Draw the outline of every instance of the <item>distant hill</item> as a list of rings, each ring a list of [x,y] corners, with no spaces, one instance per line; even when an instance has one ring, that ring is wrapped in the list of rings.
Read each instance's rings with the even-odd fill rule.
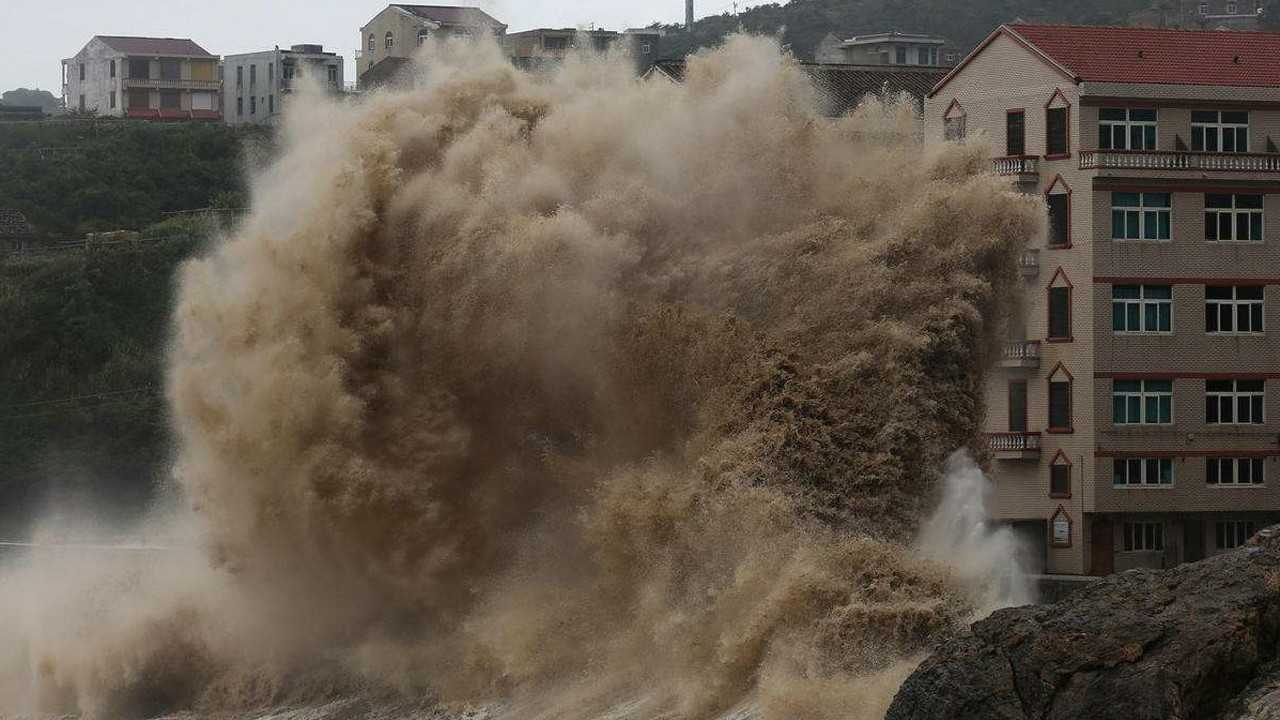
[[[681,57],[697,49],[718,44],[725,36],[739,29],[758,34],[778,35],[801,60],[813,60],[814,50],[829,32],[840,38],[889,30],[936,34],[963,48],[972,48],[998,25],[1018,19],[1030,22],[1111,25],[1185,25],[1187,17],[1193,16],[1195,4],[1177,0],[1075,0],[1066,3],[1043,0],[804,0],[755,6],[735,16],[728,13],[698,19],[691,33],[677,25],[658,26],[668,31],[663,56]],[[1280,19],[1280,0],[1266,0],[1264,17],[1269,25]]]
[[[0,94],[0,104],[11,106],[39,107],[47,113],[53,114],[62,111],[61,102],[50,91],[20,88]]]

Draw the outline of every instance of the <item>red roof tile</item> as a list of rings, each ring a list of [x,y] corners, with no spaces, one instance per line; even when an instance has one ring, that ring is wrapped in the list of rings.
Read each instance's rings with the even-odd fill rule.
[[[120,52],[143,55],[210,57],[215,57],[190,39],[134,37],[122,36],[96,36],[110,47]]]
[[[1280,87],[1280,33],[1239,31],[1201,31],[1123,27],[1032,25],[1015,24],[1001,28],[1024,40],[1081,81],[1133,83],[1219,85],[1242,87]]]

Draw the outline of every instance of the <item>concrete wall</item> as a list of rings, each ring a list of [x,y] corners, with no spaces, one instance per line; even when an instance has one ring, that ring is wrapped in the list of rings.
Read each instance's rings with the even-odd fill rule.
[[[84,99],[83,110],[96,111],[99,115],[120,117],[124,115],[123,82],[127,70],[123,65],[125,56],[95,38],[88,43],[76,56],[67,61],[65,69],[66,92],[65,98],[68,111],[81,111],[81,95]],[[79,69],[83,65],[85,72],[85,80],[81,82]],[[114,60],[116,68],[115,78],[111,78],[111,65]],[[115,108],[111,109],[111,97],[115,95]]]
[[[291,92],[297,90],[305,78],[311,78],[329,86],[328,67],[334,66],[337,79],[330,87],[334,93],[343,90],[344,72],[344,59],[340,56],[321,53],[304,53],[287,50],[269,50],[224,57],[223,91],[224,120],[228,125],[265,124],[276,122],[290,98]],[[285,78],[286,68],[292,63],[296,73],[291,82]],[[249,68],[256,68],[256,82],[250,82],[255,73]],[[237,76],[244,79],[238,83]]]
[[[410,58],[418,47],[417,36],[420,29],[434,30],[437,26],[423,18],[393,7],[387,7],[376,15],[372,20],[360,29],[360,41],[357,46],[361,49],[361,55],[357,61],[357,74],[361,75],[378,62],[388,57]],[[388,32],[392,33],[394,43],[391,49],[385,48],[385,37]],[[369,38],[371,34],[375,38],[374,49],[370,51]]]

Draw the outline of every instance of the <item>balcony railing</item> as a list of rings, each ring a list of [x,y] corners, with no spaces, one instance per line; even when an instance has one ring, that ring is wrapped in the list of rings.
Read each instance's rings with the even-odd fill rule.
[[[1040,267],[1040,254],[1038,249],[1028,249],[1023,252],[1019,260],[1019,266],[1024,276],[1033,277],[1038,275]]]
[[[1181,171],[1255,172],[1264,173],[1280,172],[1280,153],[1221,153],[1209,152],[1097,150],[1080,152],[1080,168],[1084,170],[1105,169]]]
[[[1033,459],[1039,456],[1041,448],[1041,433],[1012,432],[1010,433],[991,433],[987,435],[988,448],[999,459]]]
[[[998,175],[1006,176],[1038,174],[1038,158],[1033,156],[1009,156],[992,159],[993,172]]]
[[[1041,347],[1040,341],[1016,341],[1003,344],[999,366],[1006,368],[1036,368],[1040,367]]]
[[[181,79],[133,78],[126,78],[125,83],[126,87],[172,89],[201,90],[218,90],[222,87],[220,81]]]

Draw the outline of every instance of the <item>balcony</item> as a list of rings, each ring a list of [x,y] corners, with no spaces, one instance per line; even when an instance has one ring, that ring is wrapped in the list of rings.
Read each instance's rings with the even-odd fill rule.
[[[1003,368],[1027,368],[1034,369],[1040,366],[1041,345],[1039,341],[1016,341],[1006,343],[1003,347],[999,365]]]
[[[1099,151],[1080,151],[1080,170],[1116,169],[1121,170],[1151,170],[1162,171],[1280,173],[1280,153],[1228,153],[1208,152],[1097,150]]]
[[[124,80],[126,88],[176,89],[191,90],[209,90],[216,91],[221,89],[221,81],[210,81],[203,80],[177,79],[128,78]]]
[[[992,159],[993,172],[997,175],[1009,177],[1020,183],[1039,183],[1038,157],[1032,156],[1009,156]]]
[[[1028,249],[1023,252],[1019,260],[1019,265],[1021,273],[1024,277],[1031,278],[1038,276],[1040,269],[1040,255],[1038,249]]]
[[[988,448],[997,460],[1008,461],[1036,461],[1040,458],[1041,444],[1041,433],[1010,432],[1012,433],[991,433],[987,435]]]

